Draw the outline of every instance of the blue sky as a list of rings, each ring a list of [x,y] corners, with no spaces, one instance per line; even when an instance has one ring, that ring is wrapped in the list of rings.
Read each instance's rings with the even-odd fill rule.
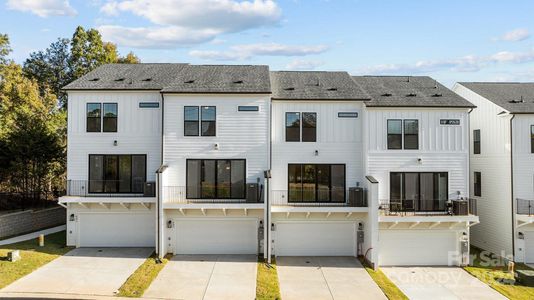
[[[244,1],[230,0],[91,0],[85,1],[63,0],[6,0],[0,7],[0,32],[9,34],[13,49],[12,58],[21,64],[30,52],[43,49],[59,37],[70,37],[77,25],[99,29],[105,40],[118,44],[121,53],[134,52],[145,62],[185,62],[197,64],[269,64],[273,70],[345,70],[352,74],[429,75],[448,85],[458,81],[534,81],[534,1],[484,1],[480,0],[416,1],[297,0],[279,1],[253,0]]]

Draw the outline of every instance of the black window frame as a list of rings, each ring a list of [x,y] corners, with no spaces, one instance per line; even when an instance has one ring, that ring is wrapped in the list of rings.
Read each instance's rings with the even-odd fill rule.
[[[147,175],[148,171],[147,164],[147,154],[88,154],[88,180],[87,193],[92,194],[142,194],[144,191],[132,191],[134,185],[132,173],[133,167],[133,156],[144,156],[144,166],[145,170],[143,178],[143,184],[147,182]],[[117,174],[120,174],[120,166],[119,157],[124,156],[130,156],[130,191],[126,192],[108,192],[103,190],[100,192],[93,192],[91,188],[92,175],[91,170],[91,158],[96,156],[102,156],[102,162],[104,165],[107,156],[116,156],[118,161],[117,166]],[[103,172],[102,177],[102,182],[106,182],[108,179],[105,179],[105,168],[103,165],[102,172]],[[118,179],[109,179],[111,181],[118,181]]]
[[[246,159],[235,159],[229,158],[227,159],[186,159],[186,199],[196,200],[209,199],[239,200],[245,200],[247,196],[247,163]],[[215,165],[214,171],[215,179],[215,188],[214,186],[215,193],[215,197],[203,197],[201,192],[199,197],[189,197],[189,194],[187,190],[189,187],[189,179],[187,175],[189,171],[189,161],[200,161],[202,166],[204,161],[213,161]],[[244,163],[243,174],[243,193],[244,193],[243,197],[238,197],[236,198],[232,197],[232,184],[230,184],[230,191],[229,193],[230,197],[222,198],[218,197],[218,180],[217,167],[219,161],[230,161],[230,166],[233,161],[240,161]],[[200,183],[203,178],[199,181]],[[202,189],[202,186],[199,187]],[[202,177],[202,174],[200,176]]]
[[[346,191],[347,180],[346,177],[346,164],[336,163],[289,163],[287,168],[288,172],[287,181],[287,191],[288,195],[287,200],[288,203],[341,203],[346,203],[347,198]],[[305,193],[301,192],[301,201],[296,201],[290,200],[289,194],[290,190],[289,172],[290,166],[300,166],[301,170],[301,177],[303,177],[303,169],[305,165],[315,165],[315,201],[304,201],[304,194]],[[329,166],[331,171],[332,166],[343,166],[343,172],[344,176],[343,185],[343,201],[332,201],[332,175],[330,172],[329,185],[329,197],[330,201],[317,201],[319,193],[318,182],[317,170],[317,166]],[[301,179],[301,185],[303,184]],[[301,187],[301,191],[303,190]]]
[[[403,148],[403,120],[401,119],[387,119],[386,129],[387,135],[386,144],[387,142],[387,149],[390,150],[402,150]],[[392,122],[399,122],[400,124],[400,133],[390,133],[389,130],[389,123]],[[392,147],[392,145],[390,145],[390,136],[398,136],[400,139],[399,147]]]
[[[402,145],[404,150],[418,150],[419,148],[419,120],[417,119],[404,119],[403,121],[402,130],[403,136],[402,141]],[[417,133],[413,134],[414,133],[407,134],[406,131],[407,121],[410,122],[414,122],[417,126]],[[409,136],[416,136],[416,146],[412,148],[413,147],[408,148],[406,144],[406,136]]]
[[[300,137],[301,135],[301,142],[316,142],[317,140],[317,113],[315,112],[302,112],[301,115],[301,121],[300,123],[301,127],[300,131],[301,131]],[[311,127],[305,127],[305,115],[312,115],[314,116],[315,126]],[[311,129],[313,129],[311,138],[309,139],[305,138],[305,134],[304,130],[307,129],[311,131]]]
[[[534,125],[530,125],[530,131],[531,147],[531,153],[534,153]]]
[[[199,136],[200,134],[200,113],[199,106],[184,106],[184,111],[183,109],[184,115],[184,133],[183,131],[184,136]],[[189,108],[196,108],[197,112],[197,117],[196,121],[192,120],[186,120],[186,110]],[[187,134],[186,128],[188,123],[195,123],[196,125],[196,134]]]
[[[216,136],[217,128],[217,110],[216,106],[210,105],[206,106],[200,106],[199,113],[200,111],[200,135],[202,136],[206,136],[210,137],[212,136]],[[203,112],[202,114],[204,108],[213,108],[214,110],[214,120],[209,120],[205,121],[203,117]],[[214,129],[214,130],[213,134],[204,134],[203,130],[202,130],[204,123],[213,123]]]
[[[401,171],[397,172],[389,172],[389,193],[390,209],[392,209],[392,205],[401,203],[406,200],[405,178],[406,174],[417,174],[417,185],[419,190],[418,194],[417,205],[414,200],[413,207],[414,211],[423,212],[439,211],[447,209],[445,207],[439,207],[440,204],[444,205],[448,200],[450,194],[449,187],[450,189],[449,178],[449,172],[445,171],[441,172],[437,171],[429,172],[420,171],[422,172],[405,172]],[[427,209],[421,209],[421,192],[422,188],[421,181],[421,174],[432,174],[433,176],[442,174],[446,174],[447,181],[446,182],[447,199],[433,199],[433,208],[429,210]],[[393,192],[391,187],[392,179],[396,174],[400,174],[401,178],[400,185],[400,193],[401,199],[393,199]],[[420,209],[415,209],[418,207]]]
[[[473,195],[477,197],[482,197],[482,183],[481,172],[476,171],[474,172],[473,183]]]
[[[118,132],[118,103],[114,102],[105,102],[103,103],[102,104],[102,114],[101,112],[102,120],[102,132]],[[107,117],[105,114],[105,109],[106,105],[114,105],[116,113],[114,117]],[[115,125],[114,129],[106,129],[106,119],[115,119]]]
[[[86,132],[102,132],[102,103],[98,102],[90,102],[86,103]],[[89,106],[92,105],[98,105],[99,107],[99,112],[98,117],[89,116]],[[97,130],[89,130],[89,120],[98,120],[98,125],[99,125]]]
[[[477,129],[473,130],[473,154],[481,154],[481,131],[480,129]]]
[[[302,113],[300,112],[286,112],[285,115],[285,141],[288,142],[300,142],[301,140],[301,135],[302,117]],[[288,123],[288,116],[291,114],[298,114],[298,130],[299,134],[298,135],[298,139],[294,139],[288,140],[288,130],[290,129],[294,129],[297,127],[288,126],[287,121]]]

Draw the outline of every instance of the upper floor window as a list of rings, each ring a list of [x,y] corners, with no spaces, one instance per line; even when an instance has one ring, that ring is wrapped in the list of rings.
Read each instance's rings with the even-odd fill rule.
[[[531,153],[534,153],[534,125],[531,125],[530,130],[531,147]]]
[[[87,132],[117,132],[118,107],[117,103],[87,103]]]
[[[103,106],[103,132],[117,132],[117,120],[118,112],[117,103],[104,103]]]
[[[87,103],[87,132],[100,132],[101,130],[101,104],[99,103]]]
[[[480,130],[478,129],[473,131],[473,153],[476,154],[480,154],[481,152],[481,141]]]
[[[286,112],[286,141],[291,142],[316,142],[316,138],[317,134],[316,130],[317,128],[317,114],[313,112]]]
[[[481,172],[474,172],[474,196],[476,196],[480,197],[481,195]]]
[[[185,106],[184,109],[184,136],[216,136],[216,106]]]
[[[397,119],[387,120],[387,149],[403,149],[414,150],[419,149],[418,143],[419,139],[418,135],[419,129],[418,124],[418,120],[412,119],[414,120],[409,119],[403,120]]]

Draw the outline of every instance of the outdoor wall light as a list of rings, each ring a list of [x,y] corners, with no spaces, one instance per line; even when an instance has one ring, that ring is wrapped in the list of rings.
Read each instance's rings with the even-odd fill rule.
[[[518,232],[518,239],[524,239],[524,235],[523,232]]]
[[[172,220],[168,220],[167,224],[167,228],[172,228],[173,226]]]
[[[422,158],[418,158],[417,161],[420,165],[421,164],[423,163]]]
[[[220,144],[216,143],[214,145],[214,150],[219,150],[219,145]]]
[[[113,145],[116,146],[118,145],[118,141],[116,140],[114,140]]]
[[[70,214],[69,219],[69,221],[75,221],[75,215],[74,214]]]
[[[317,150],[316,149],[314,153],[316,157],[317,156],[319,155],[319,151]]]
[[[271,223],[271,231],[275,231],[276,228],[274,223]]]

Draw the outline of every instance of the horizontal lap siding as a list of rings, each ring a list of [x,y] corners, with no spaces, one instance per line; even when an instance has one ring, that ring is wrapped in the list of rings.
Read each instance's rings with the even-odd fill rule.
[[[88,154],[147,154],[147,180],[155,180],[154,172],[160,166],[161,148],[161,108],[139,108],[139,102],[160,102],[160,96],[158,92],[129,92],[125,91],[105,92],[93,91],[89,92],[69,92],[68,119],[68,148],[67,159],[68,179],[77,180],[88,180]],[[105,103],[109,102],[118,104],[118,129],[116,133],[102,132],[86,132],[86,104],[91,102],[100,103]],[[116,139],[117,146],[112,145]]]
[[[272,190],[287,190],[287,169],[289,163],[311,163],[346,164],[346,188],[352,187],[363,180],[362,128],[362,106],[361,102],[320,101],[300,102],[294,101],[273,101],[272,134]],[[285,116],[285,112],[317,112],[317,142],[285,142]],[[338,112],[359,112],[359,118],[338,118]],[[319,152],[315,156],[315,150]]]
[[[269,133],[269,118],[270,112],[269,97],[262,95],[253,96],[233,95],[201,95],[197,96],[191,95],[165,95],[165,123],[164,146],[164,162],[168,167],[164,174],[164,185],[175,186],[185,186],[186,159],[246,159],[247,167],[247,182],[255,182],[258,177],[263,181],[263,171],[268,169],[269,147],[268,137]],[[216,137],[194,137],[184,136],[184,106],[216,106]],[[259,106],[259,111],[254,112],[238,111],[238,106]],[[219,144],[219,150],[215,150],[214,144]]]

